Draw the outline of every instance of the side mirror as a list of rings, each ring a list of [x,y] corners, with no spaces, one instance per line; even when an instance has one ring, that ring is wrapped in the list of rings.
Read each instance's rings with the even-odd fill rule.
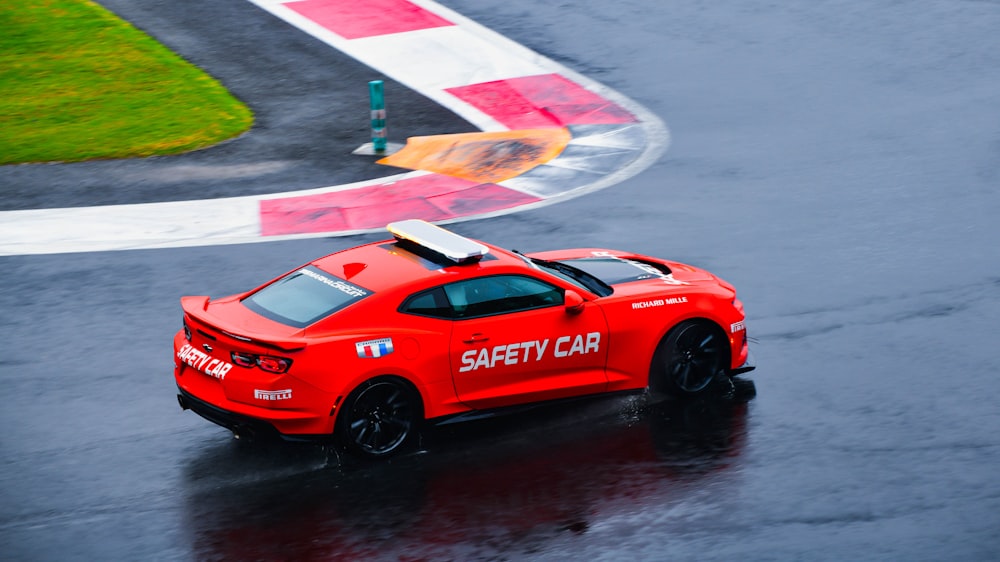
[[[575,291],[568,288],[565,292],[564,301],[565,309],[568,314],[578,314],[583,311],[585,301],[581,295]]]

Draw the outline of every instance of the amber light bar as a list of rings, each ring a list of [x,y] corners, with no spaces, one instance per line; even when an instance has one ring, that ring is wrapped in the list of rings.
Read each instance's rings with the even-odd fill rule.
[[[444,256],[450,260],[459,263],[463,263],[480,260],[490,250],[484,245],[419,219],[409,219],[388,224],[386,228],[395,238],[412,242]]]

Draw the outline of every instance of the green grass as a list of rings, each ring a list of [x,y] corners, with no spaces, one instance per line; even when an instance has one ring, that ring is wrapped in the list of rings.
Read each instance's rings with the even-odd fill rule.
[[[140,31],[90,0],[0,0],[0,164],[139,157],[179,153],[205,147],[240,134],[251,127],[253,119],[250,109],[229,94],[221,84]]]

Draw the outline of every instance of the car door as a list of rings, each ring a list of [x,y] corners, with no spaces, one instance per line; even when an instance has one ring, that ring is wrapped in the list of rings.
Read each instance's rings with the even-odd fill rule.
[[[570,312],[564,305],[565,290],[545,281],[525,275],[494,275],[453,283],[444,287],[454,318],[450,350],[451,369],[457,394],[462,402],[474,408],[488,408],[602,392],[608,386],[605,371],[608,336],[607,323],[598,305],[589,302]]]

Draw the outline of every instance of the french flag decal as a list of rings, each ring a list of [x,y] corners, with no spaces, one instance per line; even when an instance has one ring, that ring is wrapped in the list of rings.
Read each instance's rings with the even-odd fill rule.
[[[383,338],[381,339],[365,341],[356,343],[356,349],[359,358],[377,358],[392,353],[394,349],[392,339],[390,338]]]

